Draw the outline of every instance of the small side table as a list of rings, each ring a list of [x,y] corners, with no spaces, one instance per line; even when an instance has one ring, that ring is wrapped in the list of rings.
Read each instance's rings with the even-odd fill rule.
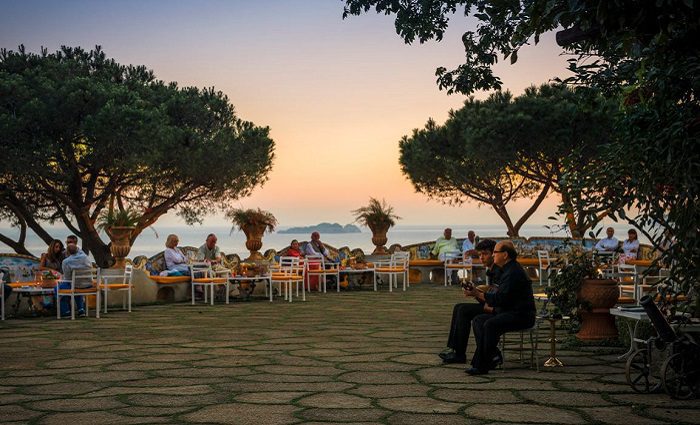
[[[564,366],[563,362],[559,360],[556,356],[556,345],[557,341],[556,336],[556,322],[562,320],[569,320],[569,316],[555,317],[551,315],[545,318],[550,324],[550,336],[549,340],[550,344],[550,356],[545,362],[543,366],[546,367],[562,367]]]

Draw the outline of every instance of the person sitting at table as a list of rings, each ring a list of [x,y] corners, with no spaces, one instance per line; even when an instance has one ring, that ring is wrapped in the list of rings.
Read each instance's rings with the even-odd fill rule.
[[[49,244],[47,252],[42,254],[40,259],[39,268],[40,271],[52,270],[60,273],[62,270],[62,263],[65,258],[63,243],[59,240],[55,239]]]
[[[628,232],[628,239],[623,242],[622,247],[623,253],[620,258],[620,261],[624,263],[626,261],[630,260],[634,260],[638,258],[639,242],[637,232],[635,229],[630,229]]]
[[[474,297],[477,301],[486,303],[494,308],[496,314],[486,313],[476,316],[472,321],[476,345],[476,349],[472,362],[472,368],[465,370],[469,375],[480,375],[485,374],[503,361],[502,356],[497,347],[499,341],[503,333],[531,328],[535,322],[535,304],[532,289],[532,282],[523,268],[517,261],[517,253],[511,241],[501,241],[496,246],[493,252],[495,264],[500,267],[502,271],[500,277],[498,290],[493,292],[483,292],[477,288],[465,289],[465,294]]]
[[[221,253],[219,248],[217,245],[218,238],[212,233],[207,236],[204,244],[200,246],[197,252],[196,260],[202,262],[207,262],[213,265],[221,264]]]
[[[71,289],[71,283],[70,281],[73,277],[73,271],[77,270],[92,269],[92,264],[87,255],[75,244],[69,244],[66,248],[67,256],[62,263],[62,272],[65,279],[69,281],[60,281],[55,290],[57,295],[58,289]],[[61,316],[70,316],[71,312],[69,297],[62,297],[60,307]],[[74,297],[78,316],[85,317],[84,297],[82,296]],[[89,288],[94,285],[92,281],[84,281],[80,280],[72,283],[74,288]]]
[[[319,232],[315,231],[311,235],[311,240],[306,245],[304,249],[304,253],[306,256],[311,255],[321,255],[327,260],[325,261],[336,262],[330,255],[330,253],[323,243],[321,241]]]
[[[618,248],[619,243],[618,239],[614,237],[614,230],[612,227],[608,227],[606,230],[607,237],[600,240],[594,247],[595,250],[599,252],[609,252],[607,253],[615,252]]]
[[[448,348],[439,354],[445,364],[456,363],[466,363],[466,350],[469,339],[472,321],[477,315],[485,313],[494,313],[494,309],[484,302],[475,303],[471,302],[469,303],[459,303],[454,306],[447,345]],[[498,282],[500,278],[501,269],[494,264],[493,256],[493,252],[496,242],[492,240],[487,239],[479,242],[476,246],[481,262],[486,269],[487,285],[486,292],[496,291],[498,288]]]
[[[299,242],[295,239],[293,239],[290,244],[290,246],[287,250],[286,252],[286,256],[290,256],[299,258],[303,258],[304,254],[300,248],[300,246]]]
[[[168,235],[165,245],[166,247],[164,254],[165,264],[168,274],[181,275],[188,275],[190,271],[187,258],[181,250],[177,246],[179,242],[178,236],[174,234]]]
[[[445,261],[447,254],[459,254],[460,250],[456,238],[452,237],[452,228],[445,228],[442,236],[437,239],[431,252],[432,255],[437,257],[441,261]],[[459,279],[458,276],[458,270],[452,270],[451,280],[453,284],[457,284]]]
[[[468,233],[467,237],[464,241],[462,245],[462,254],[466,253],[472,257],[478,256],[478,251],[476,248],[477,243],[478,243],[476,235],[474,231],[470,230]]]

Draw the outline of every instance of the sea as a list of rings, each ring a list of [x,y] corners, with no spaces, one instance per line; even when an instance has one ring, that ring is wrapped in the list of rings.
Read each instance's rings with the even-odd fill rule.
[[[170,233],[179,236],[180,246],[200,247],[209,233],[216,233],[221,251],[227,254],[235,253],[242,256],[248,256],[248,251],[245,247],[246,236],[239,230],[232,231],[230,226],[176,226],[170,227],[157,225],[144,230],[139,236],[132,247],[129,257],[133,258],[140,255],[150,257],[164,250],[166,238]],[[497,225],[397,225],[389,230],[387,246],[395,244],[405,245],[436,240],[447,226],[453,229],[453,236],[459,239],[465,238],[469,230],[474,230],[480,238],[503,237],[507,234],[505,226]],[[369,229],[363,228],[361,233],[321,234],[321,241],[336,248],[347,246],[352,249],[361,248],[365,253],[374,250]],[[297,234],[272,232],[264,234],[262,252],[270,248],[278,250],[288,246],[293,238],[301,242],[310,240],[310,233]],[[520,233],[521,237],[544,236],[566,237],[566,233],[562,231],[555,232],[542,224],[529,224],[522,227]],[[48,249],[46,244],[33,233],[28,232],[25,247],[37,257]],[[71,233],[64,228],[53,228],[48,230],[52,236],[63,241]],[[621,240],[626,238],[628,226],[613,224],[616,237]],[[16,240],[19,231],[14,228],[0,227],[0,232]],[[7,245],[0,243],[0,253],[4,252],[9,253],[13,252]],[[641,233],[639,242],[648,243]],[[109,241],[105,235],[102,240]],[[287,229],[281,226],[279,230]]]

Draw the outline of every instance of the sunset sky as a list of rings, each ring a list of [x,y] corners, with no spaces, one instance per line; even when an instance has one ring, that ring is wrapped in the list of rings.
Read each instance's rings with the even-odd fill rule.
[[[269,127],[276,146],[274,167],[268,182],[251,196],[234,204],[245,207],[261,207],[274,213],[283,227],[328,221],[344,223],[352,222],[350,211],[366,203],[369,197],[385,198],[403,218],[400,224],[498,224],[501,220],[488,208],[471,203],[456,207],[445,206],[415,193],[410,182],[401,174],[398,163],[398,140],[431,118],[441,123],[446,119],[449,110],[459,108],[466,97],[438,91],[433,71],[439,66],[454,67],[464,59],[460,36],[470,25],[459,13],[451,20],[451,29],[441,43],[406,45],[395,32],[393,17],[371,14],[342,20],[343,2],[339,0],[291,1],[244,1],[21,1],[0,1],[0,47],[16,49],[19,44],[36,53],[42,45],[52,52],[62,45],[79,46],[89,49],[100,44],[108,55],[123,64],[142,64],[152,69],[160,80],[176,81],[182,86],[214,87],[228,95],[241,118]],[[544,83],[556,76],[566,76],[566,58],[555,44],[553,33],[543,37],[538,47],[521,50],[518,64],[500,63],[496,69],[506,88],[518,95],[529,85]],[[529,223],[545,223],[556,207],[552,198]],[[206,218],[205,224],[218,225],[225,223],[221,215]],[[179,223],[177,216],[163,218],[158,224],[171,225]],[[527,202],[521,202],[514,211],[525,209]]]

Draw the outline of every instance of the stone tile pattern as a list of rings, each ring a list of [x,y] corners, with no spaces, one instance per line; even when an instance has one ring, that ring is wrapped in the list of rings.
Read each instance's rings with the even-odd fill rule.
[[[542,423],[700,423],[700,401],[680,402],[670,400],[665,394],[637,395],[624,383],[624,366],[609,349],[561,350],[561,357],[568,367],[538,372],[521,365],[514,350],[506,350],[507,371],[495,371],[484,377],[467,377],[461,365],[442,366],[436,354],[444,348],[453,303],[461,302],[459,289],[417,284],[406,292],[362,291],[308,295],[308,302],[262,301],[213,306],[177,304],[136,307],[131,314],[114,310],[99,320],[15,319],[0,323],[0,423],[65,424],[146,424],[153,423],[268,424],[321,423],[437,424]],[[541,362],[547,356],[546,331],[539,333]],[[517,346],[515,335],[507,348]]]

